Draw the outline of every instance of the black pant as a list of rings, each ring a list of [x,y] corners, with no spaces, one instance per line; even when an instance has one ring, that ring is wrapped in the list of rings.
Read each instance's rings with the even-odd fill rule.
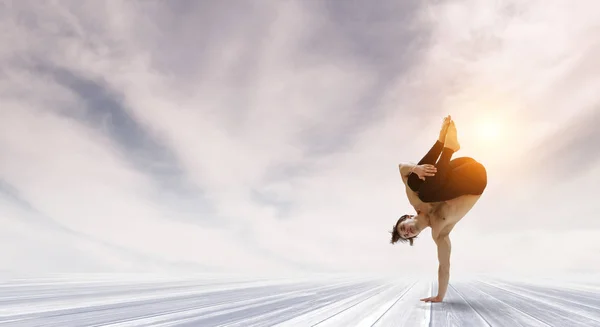
[[[437,141],[429,151],[421,160],[418,165],[427,164],[435,165],[437,169],[435,176],[431,176],[425,177],[425,181],[421,180],[416,173],[411,173],[408,178],[408,185],[413,191],[417,193],[421,201],[426,202],[437,202],[450,200],[463,195],[481,195],[487,185],[487,175],[485,167],[474,159],[469,157],[461,157],[450,160],[454,152],[450,148],[445,148],[442,142]]]

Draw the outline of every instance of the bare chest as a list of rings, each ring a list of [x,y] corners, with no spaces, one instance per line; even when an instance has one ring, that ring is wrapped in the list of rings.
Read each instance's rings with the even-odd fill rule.
[[[430,221],[432,230],[434,235],[438,235],[441,233],[449,233],[456,223],[463,219],[482,195],[465,195],[455,199],[436,204],[433,208],[430,214]]]

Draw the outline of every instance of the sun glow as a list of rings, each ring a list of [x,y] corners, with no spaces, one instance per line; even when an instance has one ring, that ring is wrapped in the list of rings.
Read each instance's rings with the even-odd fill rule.
[[[501,122],[498,120],[488,119],[487,119],[476,122],[476,132],[478,137],[481,141],[488,142],[497,142],[502,138],[502,133],[504,129]]]
[[[482,115],[473,117],[469,120],[465,120],[462,126],[457,126],[459,134],[459,141],[462,140],[462,145],[469,151],[466,155],[475,157],[479,160],[486,163],[491,170],[495,166],[503,166],[517,160],[518,156],[522,149],[518,134],[520,130],[510,123],[511,120],[505,115],[488,113],[490,114]]]
[[[512,98],[489,93],[489,91],[480,87],[476,87],[452,99],[447,105],[452,116],[456,123],[459,141],[464,152],[459,155],[464,156],[471,156],[483,163],[494,173],[502,174],[507,169],[514,169],[514,165],[531,145],[535,137],[535,131],[540,128],[525,119],[530,118],[522,114],[525,110],[524,106],[518,101]]]

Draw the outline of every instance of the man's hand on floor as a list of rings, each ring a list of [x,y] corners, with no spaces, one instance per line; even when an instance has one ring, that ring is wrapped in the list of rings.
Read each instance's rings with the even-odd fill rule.
[[[421,301],[428,302],[442,302],[442,298],[438,297],[440,296],[435,296],[433,297],[425,298],[421,299]]]

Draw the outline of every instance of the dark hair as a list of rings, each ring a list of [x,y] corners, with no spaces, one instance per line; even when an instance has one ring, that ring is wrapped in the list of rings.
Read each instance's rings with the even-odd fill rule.
[[[407,214],[402,216],[401,216],[393,227],[392,231],[389,232],[392,234],[390,244],[394,244],[399,241],[403,243],[409,242],[412,247],[413,245],[413,239],[417,237],[415,236],[407,239],[402,237],[398,232],[397,230],[397,226],[403,221],[412,216]]]

